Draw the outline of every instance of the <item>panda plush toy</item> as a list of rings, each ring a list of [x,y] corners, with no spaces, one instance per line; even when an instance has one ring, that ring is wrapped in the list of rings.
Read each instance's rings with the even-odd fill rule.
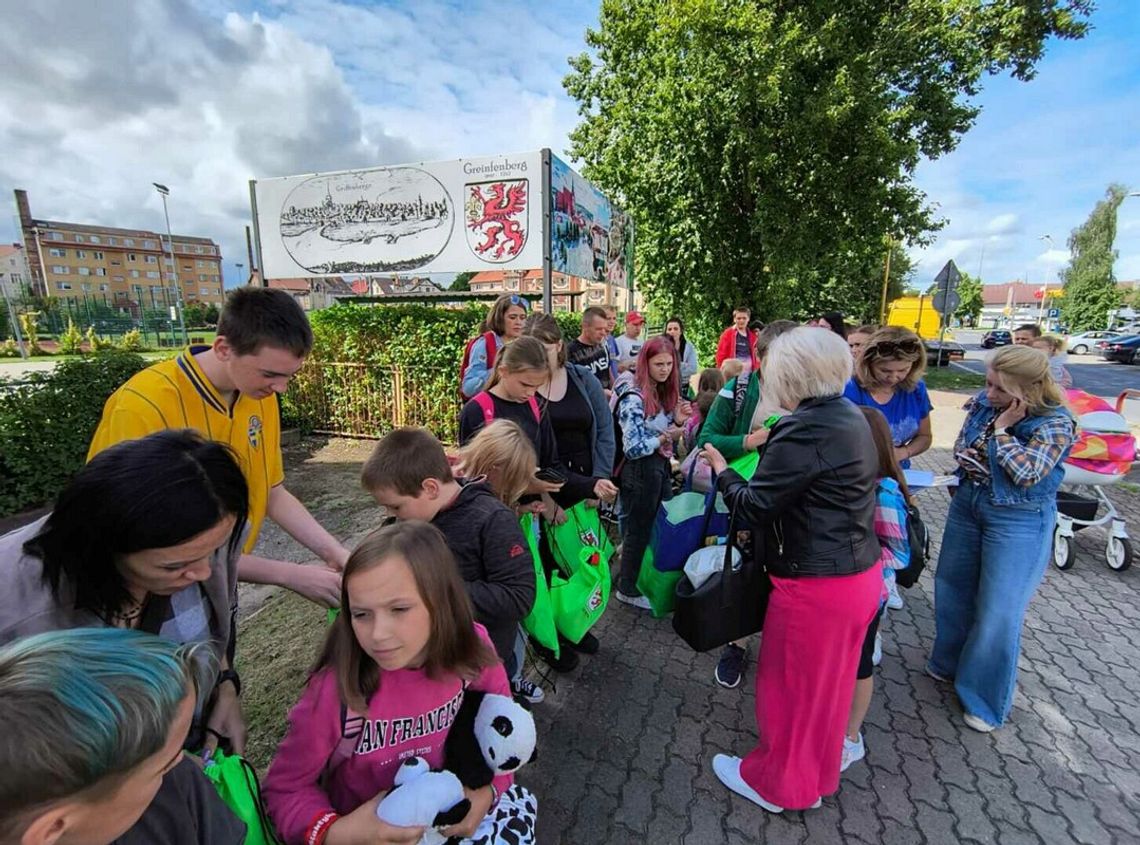
[[[377,817],[392,825],[426,827],[419,845],[438,845],[448,840],[435,830],[461,822],[470,810],[470,803],[464,794],[464,788],[477,789],[489,785],[495,776],[512,773],[536,758],[536,731],[532,715],[510,697],[468,689],[444,744],[444,771],[430,771],[426,761],[419,757],[410,758],[403,763],[395,778],[395,788],[379,803]]]

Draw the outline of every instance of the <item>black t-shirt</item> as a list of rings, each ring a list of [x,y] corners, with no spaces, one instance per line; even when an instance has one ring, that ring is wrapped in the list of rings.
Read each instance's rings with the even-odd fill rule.
[[[592,409],[584,395],[577,389],[572,381],[568,380],[566,394],[561,400],[554,402],[539,397],[539,403],[551,422],[560,458],[568,468],[587,476],[592,474],[593,452],[589,434],[593,419]]]
[[[588,369],[594,374],[605,389],[610,389],[612,385],[612,378],[610,368],[608,352],[605,343],[592,346],[582,343],[580,339],[575,338],[567,345],[567,360]]]
[[[750,336],[748,332],[741,334],[738,330],[735,337],[735,352],[734,357],[741,360],[747,361],[751,361]]]
[[[214,786],[197,766],[187,757],[164,775],[160,788],[143,815],[130,830],[114,841],[113,845],[241,845],[245,840],[246,826],[222,800]]]

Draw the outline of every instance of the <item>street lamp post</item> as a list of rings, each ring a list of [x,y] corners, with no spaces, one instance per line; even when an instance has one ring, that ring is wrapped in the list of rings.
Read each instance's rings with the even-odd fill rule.
[[[1041,323],[1043,315],[1045,302],[1048,292],[1047,281],[1043,287],[1039,303],[1038,324]],[[1055,243],[1050,235],[1046,234],[1038,237],[1038,239],[1046,242],[1051,251]]]
[[[169,188],[159,183],[152,183],[162,198],[169,245],[172,271],[177,297],[177,306],[180,328],[182,336],[183,345],[188,345],[188,335],[185,323],[184,312],[184,300],[183,291],[178,277],[177,264],[175,256],[167,204],[167,198],[169,194]]]
[[[242,271],[245,265],[241,262],[234,262],[238,272],[238,278],[239,284],[244,284],[241,280]]]

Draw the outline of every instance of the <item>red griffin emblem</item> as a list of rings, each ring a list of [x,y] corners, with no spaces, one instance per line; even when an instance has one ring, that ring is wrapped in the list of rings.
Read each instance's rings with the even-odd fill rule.
[[[509,181],[500,181],[467,185],[468,193],[465,212],[469,244],[477,256],[485,261],[496,263],[509,261],[521,253],[527,237],[528,179]]]

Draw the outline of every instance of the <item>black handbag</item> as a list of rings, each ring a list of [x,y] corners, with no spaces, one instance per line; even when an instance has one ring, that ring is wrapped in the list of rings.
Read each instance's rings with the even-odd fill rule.
[[[771,587],[767,572],[762,562],[756,559],[751,549],[742,549],[739,566],[733,567],[732,553],[736,540],[736,509],[734,507],[725,546],[725,560],[723,568],[708,578],[700,587],[695,589],[687,577],[681,578],[676,587],[673,626],[676,633],[695,651],[704,652],[762,630]]]

